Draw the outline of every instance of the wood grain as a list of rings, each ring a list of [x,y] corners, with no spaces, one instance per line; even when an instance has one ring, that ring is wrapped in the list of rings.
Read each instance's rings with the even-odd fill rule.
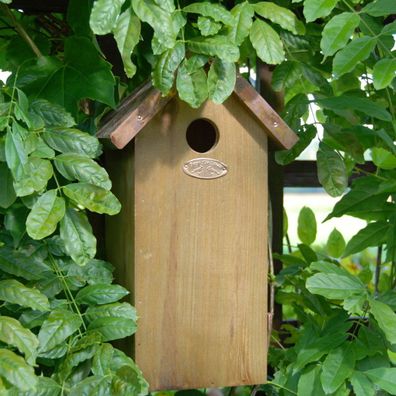
[[[135,253],[134,287],[135,302],[140,318],[136,341],[136,360],[151,385],[151,390],[227,386],[262,383],[266,380],[267,317],[267,139],[260,125],[235,98],[230,98],[223,107],[208,102],[198,111],[174,99],[135,139]],[[195,153],[186,145],[185,132],[190,122],[199,117],[209,118],[217,125],[220,137],[217,146],[206,154]],[[229,170],[226,176],[213,180],[201,180],[186,175],[182,170],[184,162],[198,157],[214,158],[226,164]],[[123,276],[130,285],[133,278],[130,264],[122,256]],[[123,238],[133,244],[130,231],[116,230],[112,227],[113,238]],[[109,248],[129,250],[127,242]],[[121,216],[131,216],[131,208],[125,211]]]

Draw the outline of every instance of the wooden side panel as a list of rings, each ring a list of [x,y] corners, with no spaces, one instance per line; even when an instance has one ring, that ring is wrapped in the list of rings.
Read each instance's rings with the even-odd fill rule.
[[[136,341],[136,359],[153,390],[208,387],[263,383],[266,379],[267,315],[267,139],[258,123],[239,102],[232,96],[223,107],[208,103],[198,110],[194,110],[174,99],[135,139],[135,302],[140,318]],[[219,142],[209,153],[200,154],[191,150],[187,144],[185,134],[190,121],[200,117],[210,119],[218,126]],[[228,175],[217,179],[205,180],[189,177],[181,170],[186,161],[205,156],[221,161],[228,166]]]

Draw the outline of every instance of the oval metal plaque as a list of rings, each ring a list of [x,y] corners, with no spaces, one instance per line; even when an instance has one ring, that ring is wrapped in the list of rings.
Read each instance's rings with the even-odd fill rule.
[[[208,158],[196,158],[185,163],[183,167],[183,171],[188,175],[196,178],[203,179],[214,179],[219,178],[227,174],[228,170],[227,166],[223,163],[217,160]]]

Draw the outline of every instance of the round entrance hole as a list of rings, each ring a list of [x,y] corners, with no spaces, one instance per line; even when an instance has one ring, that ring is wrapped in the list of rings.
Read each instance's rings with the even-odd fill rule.
[[[201,119],[197,119],[190,123],[187,129],[186,134],[186,138],[187,142],[191,149],[197,152],[202,153],[208,152],[210,150],[217,144],[219,137],[218,131],[215,125],[210,121],[206,119],[202,118]]]

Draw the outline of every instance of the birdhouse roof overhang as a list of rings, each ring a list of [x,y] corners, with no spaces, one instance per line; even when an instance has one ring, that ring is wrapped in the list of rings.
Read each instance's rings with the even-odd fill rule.
[[[117,110],[109,114],[106,120],[97,133],[97,137],[110,139],[115,146],[119,149],[123,148],[149,123],[152,118],[162,110],[165,106],[175,95],[174,93],[167,96],[163,97],[160,91],[153,87],[150,83],[146,83],[123,101]],[[243,78],[238,75],[234,90],[234,94],[263,127],[269,138],[281,149],[290,149],[298,141],[298,137],[255,89]]]

